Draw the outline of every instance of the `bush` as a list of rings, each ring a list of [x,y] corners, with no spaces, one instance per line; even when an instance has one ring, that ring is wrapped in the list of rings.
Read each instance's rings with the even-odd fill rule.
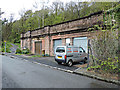
[[[114,73],[118,74],[120,70],[119,68],[118,57],[114,57],[116,58],[109,58],[105,60],[98,60],[97,65],[96,66],[92,66],[91,64],[91,66],[86,69],[88,70],[95,70],[96,71],[101,70],[106,73],[106,72],[109,73]]]
[[[91,41],[90,52],[90,60],[91,58],[90,64],[90,68],[89,66],[88,70],[101,70],[106,73],[106,72],[109,73],[114,73],[118,74],[119,73],[118,60],[117,52],[118,50],[118,34],[117,32],[119,31],[115,30],[106,30],[103,32],[104,31],[99,31],[99,33],[95,36],[94,37]]]
[[[5,52],[5,50],[2,46],[1,51],[1,52]]]
[[[11,51],[8,47],[6,50],[7,53],[11,53]]]
[[[30,52],[30,50],[28,49],[29,48],[25,49],[22,50],[18,48],[16,51],[16,54],[29,54]]]
[[[23,49],[22,52],[24,54],[29,54],[30,52],[31,51],[27,48],[28,49]]]
[[[19,49],[17,49],[16,52],[17,55],[18,53],[21,54],[23,52]]]
[[[15,40],[14,43],[20,43],[20,40]]]
[[[7,53],[11,53],[11,50],[10,49],[12,46],[10,42],[7,42],[6,45],[6,51]],[[4,52],[5,52],[5,44],[6,43],[2,42],[1,51]]]

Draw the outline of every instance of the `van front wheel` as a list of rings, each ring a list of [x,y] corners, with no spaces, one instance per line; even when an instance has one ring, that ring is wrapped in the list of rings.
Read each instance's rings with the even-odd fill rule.
[[[72,60],[69,60],[68,62],[68,66],[71,67],[73,64]]]

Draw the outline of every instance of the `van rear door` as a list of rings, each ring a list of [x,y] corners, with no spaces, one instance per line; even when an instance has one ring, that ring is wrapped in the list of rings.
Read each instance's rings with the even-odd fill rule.
[[[56,50],[56,59],[60,59],[65,60],[65,47],[57,47]]]

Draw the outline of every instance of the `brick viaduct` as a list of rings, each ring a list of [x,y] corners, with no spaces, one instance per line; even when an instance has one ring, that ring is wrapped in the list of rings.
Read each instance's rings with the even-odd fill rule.
[[[78,37],[87,37],[87,39],[89,39],[96,33],[92,32],[89,32],[88,29],[89,28],[95,25],[102,25],[103,21],[103,11],[99,11],[101,12],[97,12],[81,18],[73,20],[60,23],[53,25],[46,26],[42,28],[40,28],[30,31],[21,34],[21,48],[26,47],[31,51],[31,53],[35,54],[37,49],[35,48],[38,47],[36,43],[36,42],[40,42],[41,43],[40,50],[41,48],[40,54],[42,54],[41,50],[42,51],[44,51],[46,55],[47,54],[51,56],[55,55],[54,54],[54,47],[53,49],[54,40],[61,39],[62,41],[62,45],[66,45],[66,38],[70,38],[70,45],[73,45],[73,38]]]

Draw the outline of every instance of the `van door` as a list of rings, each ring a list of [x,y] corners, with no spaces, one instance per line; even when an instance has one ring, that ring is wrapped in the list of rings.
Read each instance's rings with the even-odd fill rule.
[[[78,47],[73,47],[73,60],[74,62],[78,61]]]
[[[65,47],[57,47],[55,51],[56,57],[56,59],[63,60],[65,60]]]

